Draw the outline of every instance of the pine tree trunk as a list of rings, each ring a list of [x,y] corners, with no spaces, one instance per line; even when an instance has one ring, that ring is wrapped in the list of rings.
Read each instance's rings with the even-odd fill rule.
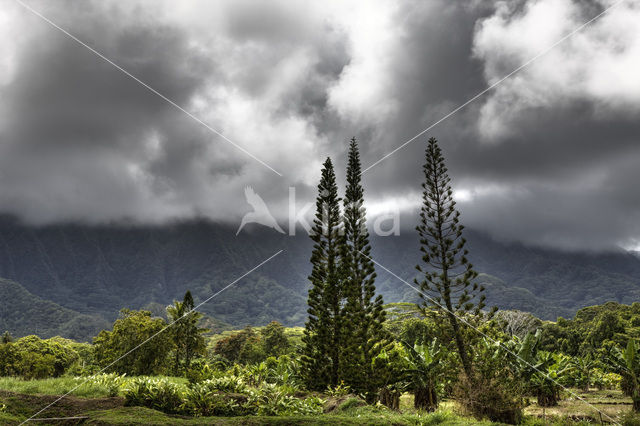
[[[456,345],[463,368],[466,376],[470,384],[474,383],[473,377],[471,363],[468,357],[462,336],[458,320],[452,310],[450,301],[447,301],[447,308],[448,310],[447,315],[449,319],[450,324],[453,330]]]
[[[453,309],[451,298],[451,293],[447,255],[443,242],[443,235],[442,224],[437,224],[438,234],[438,238],[440,242],[440,262],[442,266],[442,280],[444,288],[443,296],[447,310],[447,315],[454,333],[454,337],[462,365],[469,383],[473,386],[474,379],[472,373],[471,362],[468,357],[462,336],[458,320]],[[438,206],[442,202],[438,196]]]
[[[334,328],[333,332],[334,342],[332,350],[332,372],[331,383],[334,387],[339,384],[340,370],[340,352],[342,345],[341,332],[338,320],[340,314],[339,305],[339,301],[336,300],[334,303]]]

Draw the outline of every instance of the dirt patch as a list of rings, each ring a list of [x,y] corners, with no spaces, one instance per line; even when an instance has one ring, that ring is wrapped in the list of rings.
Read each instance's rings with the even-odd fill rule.
[[[0,390],[0,401],[4,401],[7,406],[7,411],[13,414],[23,416],[26,418],[30,417],[40,410],[53,403],[53,405],[37,415],[36,418],[53,418],[81,416],[90,411],[97,410],[106,410],[124,406],[124,398],[120,397],[80,398],[70,395],[63,398],[56,402],[60,396],[58,395],[38,395],[24,394],[8,391]],[[38,424],[77,424],[79,420],[70,420],[68,421],[36,422]]]

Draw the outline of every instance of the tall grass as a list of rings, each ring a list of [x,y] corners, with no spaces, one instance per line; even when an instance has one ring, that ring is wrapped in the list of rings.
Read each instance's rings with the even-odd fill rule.
[[[25,394],[40,394],[63,395],[70,391],[80,383],[73,377],[65,377],[34,380],[25,380],[16,378],[4,377],[0,377],[0,389]],[[72,394],[79,397],[92,398],[109,396],[110,390],[106,385],[90,382],[87,383],[72,391]]]
[[[62,395],[66,394],[71,391],[71,395],[84,398],[93,398],[123,395],[123,388],[135,378],[120,376],[113,374],[103,374],[101,375],[82,377],[72,377],[68,376],[55,378],[32,380],[26,380],[18,378],[8,377],[0,377],[0,390],[5,390],[18,393],[29,394]],[[169,382],[182,385],[186,384],[186,380],[182,378],[172,377],[162,377]]]

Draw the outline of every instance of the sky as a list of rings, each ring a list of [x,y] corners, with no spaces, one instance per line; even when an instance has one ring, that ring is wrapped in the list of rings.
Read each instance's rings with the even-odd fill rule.
[[[595,249],[640,246],[640,77],[640,3],[634,0],[612,1],[529,0],[271,1],[22,1],[42,18],[14,0],[0,1],[0,211],[34,224],[65,222],[100,223],[161,223],[200,217],[237,224],[248,210],[243,188],[252,186],[280,220],[286,221],[291,187],[300,206],[313,200],[322,162],[330,155],[342,183],[348,142],[354,136],[359,140],[367,205],[372,216],[399,207],[407,218],[419,207],[424,151],[428,137],[436,137],[443,148],[464,224],[499,238],[568,249]],[[377,161],[495,83],[494,87],[382,161]],[[561,43],[555,43],[614,4],[612,9]],[[527,66],[501,82],[501,78],[528,62]],[[402,229],[416,226],[405,217]]]

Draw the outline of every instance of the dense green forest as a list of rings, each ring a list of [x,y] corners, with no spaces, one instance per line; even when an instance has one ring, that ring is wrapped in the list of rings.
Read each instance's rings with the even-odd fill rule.
[[[171,415],[208,416],[319,416],[328,409],[336,415],[362,415],[374,422],[396,422],[400,424],[419,424],[419,412],[413,408],[415,393],[422,386],[433,386],[439,408],[431,407],[446,421],[472,422],[457,417],[449,402],[458,399],[459,366],[450,337],[441,328],[437,319],[424,316],[414,303],[386,304],[385,329],[391,338],[391,344],[374,359],[376,382],[382,396],[378,405],[366,405],[365,395],[359,395],[345,381],[318,391],[308,391],[300,358],[304,335],[302,328],[287,328],[276,322],[263,326],[224,331],[216,334],[207,333],[202,321],[197,327],[200,343],[189,362],[183,357],[184,351],[171,332],[103,371],[106,366],[166,325],[168,321],[145,311],[123,310],[113,326],[97,335],[92,345],[58,337],[43,339],[33,335],[15,339],[6,332],[0,344],[0,388],[0,419],[3,423],[16,421],[44,406],[47,399],[35,399],[34,406],[19,406],[17,394],[61,394],[70,391],[75,397],[92,398],[117,397],[117,407],[145,407]],[[600,409],[619,420],[631,411],[634,393],[632,371],[627,368],[627,360],[631,361],[636,375],[640,374],[640,359],[629,359],[629,343],[640,337],[640,304],[624,305],[612,303],[581,309],[572,319],[560,319],[556,322],[544,321],[522,311],[500,311],[481,328],[492,340],[483,337],[474,344],[475,357],[486,358],[490,381],[500,379],[514,397],[508,402],[524,410],[523,420],[534,425],[541,406],[547,403],[548,421],[560,421],[577,413],[593,421],[599,420],[598,413],[572,395],[599,400]],[[532,371],[514,356],[495,343],[500,342],[512,352],[532,360],[541,372]],[[552,374],[556,384],[545,378],[544,374]],[[61,409],[55,413],[70,413]]]

